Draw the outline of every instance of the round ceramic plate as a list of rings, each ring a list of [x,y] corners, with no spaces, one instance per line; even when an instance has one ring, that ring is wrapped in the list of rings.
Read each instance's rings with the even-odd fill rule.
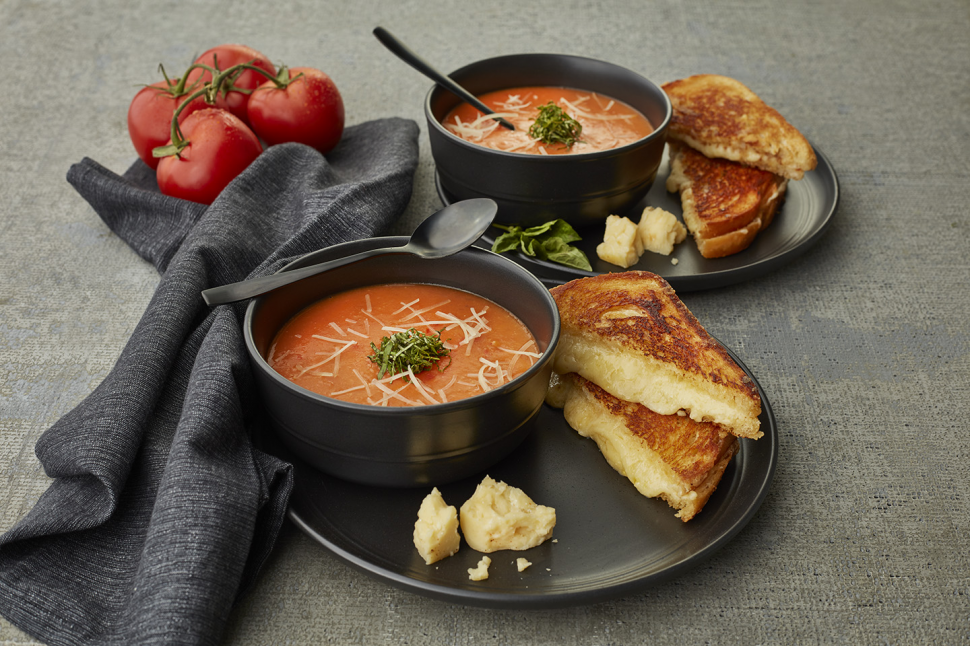
[[[839,202],[839,184],[834,170],[826,157],[816,148],[818,164],[816,169],[805,174],[802,180],[789,182],[785,202],[769,227],[758,235],[750,246],[741,252],[724,258],[706,259],[701,256],[690,237],[676,247],[670,257],[646,251],[641,257],[639,263],[628,269],[646,270],[664,277],[676,291],[681,292],[715,288],[759,277],[793,260],[816,242],[828,227]],[[577,232],[584,238],[574,244],[584,251],[594,271],[588,272],[533,258],[517,252],[509,255],[540,278],[560,283],[581,277],[627,270],[600,260],[594,251],[603,238],[603,227],[588,227]],[[655,182],[643,200],[625,215],[637,223],[644,206],[660,207],[680,217],[682,212],[678,194],[666,192],[665,183],[670,169],[666,151]],[[491,227],[478,243],[489,249],[500,230]],[[439,197],[446,205],[454,201],[442,188],[436,174],[436,186]]]
[[[560,410],[543,405],[531,436],[510,456],[487,471],[487,475],[524,490],[536,503],[554,507],[558,518],[553,540],[523,552],[502,551],[493,553],[487,581],[471,582],[467,570],[476,566],[482,555],[463,544],[457,554],[428,566],[413,546],[412,535],[419,505],[431,488],[394,489],[363,486],[338,479],[310,468],[268,436],[261,447],[295,465],[295,482],[288,517],[313,539],[352,566],[392,585],[448,602],[485,607],[516,609],[557,608],[594,603],[635,593],[696,566],[735,536],[752,518],[768,491],[778,458],[778,435],[770,405],[759,384],[763,410],[760,418],[764,436],[758,440],[741,439],[739,452],[726,469],[719,486],[702,511],[691,522],[683,523],[663,500],[643,498],[629,481],[608,466],[594,442],[579,435],[567,425]],[[459,507],[471,496],[484,474],[439,487],[447,504]],[[517,557],[527,558],[533,565],[520,574],[514,564]]]

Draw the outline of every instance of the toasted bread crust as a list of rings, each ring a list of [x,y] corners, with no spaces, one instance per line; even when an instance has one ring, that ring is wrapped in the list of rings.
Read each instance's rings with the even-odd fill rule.
[[[723,348],[701,325],[663,278],[647,271],[632,271],[620,273],[611,273],[577,280],[552,288],[551,292],[558,305],[563,328],[568,332],[596,335],[635,352],[673,365],[678,369],[743,393],[753,399],[758,397],[757,390],[744,372],[731,358]],[[631,309],[637,310],[637,316],[612,317],[611,313]]]
[[[724,257],[738,252],[748,247],[759,232],[769,225],[784,198],[788,180],[769,172],[745,166],[723,159],[711,159],[687,146],[671,142],[670,147],[671,170],[666,186],[668,191],[680,191],[684,221],[692,235],[702,256],[706,258]]]
[[[574,373],[561,376],[568,389],[565,414],[568,423],[579,433],[594,440],[611,466],[631,481],[644,496],[661,498],[678,511],[677,516],[685,522],[693,518],[704,506],[716,488],[728,464],[740,447],[738,439],[715,423],[701,423],[680,415],[660,415],[641,405],[619,399],[598,386]]]
[[[709,157],[723,158],[767,171],[794,180],[801,179],[806,171],[813,170],[817,164],[817,158],[807,139],[775,110],[764,103],[755,93],[738,81],[724,76],[705,74],[670,82],[662,86],[672,102],[673,113],[668,132],[668,139],[683,142]]]
[[[717,424],[709,422],[697,422],[684,415],[661,415],[642,405],[620,400],[593,383],[571,372],[571,377],[614,416],[621,418],[630,433],[643,440],[648,447],[659,455],[668,466],[692,489],[701,484],[715,466],[736,442],[736,438]]]
[[[680,392],[648,393],[649,398],[658,395],[665,410],[654,402],[610,390],[614,395],[649,406],[661,414],[669,414],[683,408],[697,421],[718,421],[733,434],[756,438],[762,435],[758,418],[761,411],[761,400],[754,383],[725,350],[701,325],[663,278],[649,272],[633,271],[607,274],[572,281],[550,290],[559,308],[562,327],[562,352],[557,353],[555,368],[559,373],[577,372],[590,379],[582,367],[574,370],[570,356],[584,349],[580,346],[607,347],[608,351],[635,357],[638,365],[659,375],[657,383],[682,378],[690,393],[683,396],[693,401],[679,401]],[[729,409],[723,412],[731,418],[714,419],[723,413],[701,412],[695,398],[701,392],[705,401],[724,401]],[[619,380],[636,381],[649,375],[624,374]],[[600,386],[611,387],[593,378]]]

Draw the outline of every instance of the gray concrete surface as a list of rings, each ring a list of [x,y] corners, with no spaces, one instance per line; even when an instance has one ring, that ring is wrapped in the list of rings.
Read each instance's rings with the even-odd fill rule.
[[[334,77],[345,99],[349,124],[391,115],[412,118],[422,126],[421,161],[408,211],[392,232],[405,233],[439,205],[420,104],[430,84],[384,50],[370,32],[383,24],[440,67],[452,69],[482,57],[528,51],[564,52],[606,59],[661,82],[700,72],[724,73],[744,81],[804,132],[831,161],[841,180],[842,202],[832,228],[816,246],[788,266],[741,285],[683,295],[686,303],[756,373],[774,408],[780,434],[780,462],[772,488],[756,517],[730,544],[695,570],[635,596],[583,608],[536,612],[488,611],[436,602],[361,576],[288,524],[257,588],[235,609],[225,644],[419,644],[914,643],[966,643],[970,638],[970,324],[970,37],[970,8],[964,0],[767,2],[636,1],[432,2],[191,2],[0,0],[0,50],[6,69],[0,112],[0,530],[15,524],[49,484],[32,452],[37,437],[97,385],[113,363],[152,294],[158,275],[109,231],[64,179],[69,166],[86,155],[121,173],[135,158],[126,133],[126,108],[139,83],[153,81],[158,63],[177,71],[209,46],[241,41],[286,64],[316,66]],[[32,638],[0,619],[0,644],[34,644]]]

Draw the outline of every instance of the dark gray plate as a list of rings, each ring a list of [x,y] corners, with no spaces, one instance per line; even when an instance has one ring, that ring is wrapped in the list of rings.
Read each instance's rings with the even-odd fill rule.
[[[294,464],[295,484],[288,517],[311,537],[353,567],[400,588],[445,601],[474,606],[515,609],[559,608],[592,603],[632,594],[696,566],[735,536],[755,514],[768,490],[778,459],[778,434],[770,405],[759,384],[763,407],[761,422],[764,436],[758,440],[741,439],[741,449],[726,470],[716,492],[695,519],[683,524],[664,501],[642,497],[628,480],[612,470],[592,440],[581,437],[567,425],[560,410],[544,406],[537,417],[535,430],[513,455],[488,470],[488,475],[524,490],[535,502],[556,508],[555,540],[523,552],[502,551],[493,553],[487,581],[470,582],[467,572],[483,556],[463,543],[457,554],[428,567],[413,546],[412,533],[420,502],[430,489],[390,489],[358,485],[323,474],[301,463],[268,436],[262,448]],[[484,474],[439,487],[447,503],[459,507],[471,496]],[[513,563],[521,555],[534,564],[520,574]]]
[[[690,237],[676,247],[670,257],[648,252],[641,257],[639,264],[628,269],[646,270],[664,277],[676,291],[683,292],[715,288],[756,278],[793,260],[819,240],[829,225],[839,202],[839,184],[834,170],[826,157],[815,147],[818,163],[816,169],[805,174],[802,180],[789,182],[785,203],[770,226],[745,250],[725,258],[703,259]],[[627,270],[600,260],[594,249],[602,241],[603,229],[598,226],[578,230],[583,239],[576,244],[589,258],[593,271],[589,272],[535,259],[520,253],[509,254],[519,263],[541,278],[560,283],[586,276]],[[643,200],[626,215],[637,223],[644,206],[652,206],[662,208],[680,217],[682,212],[678,194],[666,192],[665,183],[670,169],[666,150],[655,183]],[[491,227],[478,243],[489,248],[500,231]],[[436,187],[440,198],[447,206],[452,200],[441,188],[436,175]],[[672,258],[679,260],[677,266],[671,263]]]

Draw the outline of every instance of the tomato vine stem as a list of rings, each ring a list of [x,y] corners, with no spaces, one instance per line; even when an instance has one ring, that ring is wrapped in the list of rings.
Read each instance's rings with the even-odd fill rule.
[[[152,152],[153,157],[159,158],[174,155],[180,158],[181,151],[191,142],[183,137],[179,124],[179,117],[183,110],[198,97],[203,97],[206,104],[214,106],[220,92],[226,93],[233,91],[250,94],[252,90],[237,87],[232,83],[245,69],[253,70],[275,82],[278,87],[285,88],[287,84],[296,78],[283,81],[263,69],[249,63],[241,63],[219,71],[217,58],[213,56],[215,67],[199,63],[192,64],[179,79],[176,85],[181,91],[173,96],[179,97],[188,94],[188,96],[174,111],[171,123],[170,136],[171,144],[154,148]],[[185,90],[185,83],[193,69],[204,69],[210,73],[212,80],[204,83],[203,87],[190,93]],[[167,82],[171,82],[161,65],[163,75]],[[195,87],[198,83],[198,78],[189,88]],[[282,65],[281,70],[286,71],[286,67]]]

